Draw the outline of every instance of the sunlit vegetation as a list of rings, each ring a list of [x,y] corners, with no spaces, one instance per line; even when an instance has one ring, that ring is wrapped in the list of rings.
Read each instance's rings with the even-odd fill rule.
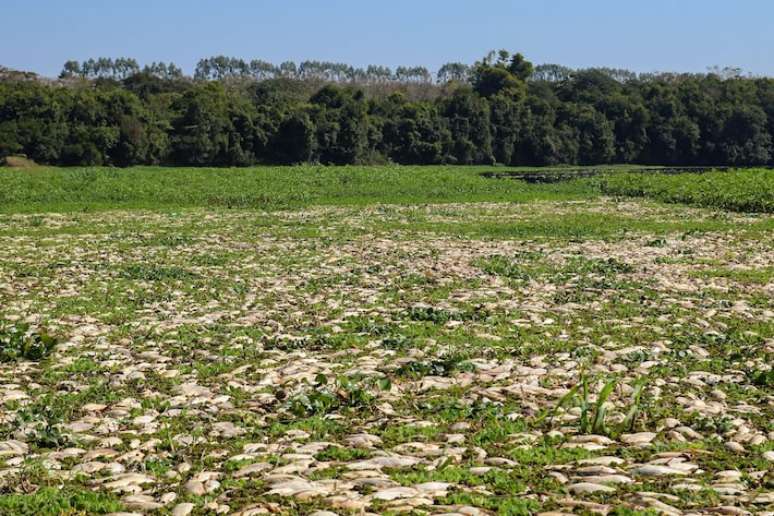
[[[434,75],[422,66],[356,68],[340,63],[310,61],[277,65],[257,59],[247,61],[224,56],[202,59],[190,78],[172,63],[152,63],[142,67],[133,59],[97,59],[67,62],[58,81],[40,81],[32,74],[0,72],[0,158],[22,154],[40,164],[73,165],[111,165],[246,166],[258,164],[498,164],[510,166],[571,164],[634,163],[673,165],[772,165],[772,136],[774,132],[774,79],[745,77],[734,68],[703,74],[642,74],[607,68],[573,70],[557,65],[533,65],[523,55],[495,51],[473,64],[447,63]]]

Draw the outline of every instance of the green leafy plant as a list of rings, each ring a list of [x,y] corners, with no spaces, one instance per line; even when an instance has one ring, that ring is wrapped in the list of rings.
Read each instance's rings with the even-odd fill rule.
[[[50,354],[54,349],[58,342],[56,338],[50,335],[44,330],[33,331],[28,324],[13,324],[0,322],[0,362],[7,362],[21,360],[38,361],[42,360]]]
[[[408,310],[407,316],[410,320],[424,322],[431,322],[437,324],[444,324],[450,321],[474,321],[486,319],[488,313],[481,307],[476,307],[470,310],[462,311],[455,311],[435,308],[430,306],[415,306]]]
[[[640,378],[634,384],[632,396],[632,402],[630,407],[621,426],[627,431],[632,431],[641,407],[642,392],[646,384],[646,378]]]
[[[495,255],[478,261],[476,265],[480,267],[483,272],[493,276],[501,276],[518,280],[527,280],[531,279],[532,275],[522,264],[508,257],[501,255]]]
[[[581,373],[580,382],[574,386],[559,400],[554,408],[547,416],[553,419],[560,409],[568,407],[580,407],[579,428],[580,432],[586,434],[593,434],[608,435],[632,430],[641,409],[643,391],[646,384],[646,378],[639,378],[634,384],[631,403],[624,419],[621,424],[614,428],[609,428],[607,424],[607,402],[618,384],[618,378],[612,378],[605,383],[593,403],[591,399],[592,395],[589,380],[585,373]]]
[[[374,389],[389,390],[393,386],[387,377],[375,378],[364,378],[339,376],[331,383],[325,374],[320,373],[316,377],[311,390],[297,395],[290,399],[287,404],[288,410],[296,416],[307,416],[322,415],[346,408],[358,410],[372,407],[376,397],[373,393]]]
[[[381,346],[387,349],[400,350],[404,350],[412,348],[414,345],[415,340],[413,338],[402,335],[397,334],[395,335],[387,336],[381,340]]]
[[[617,379],[612,379],[605,384],[599,394],[593,408],[593,417],[590,426],[588,425],[589,417],[584,417],[589,411],[590,404],[588,398],[588,392],[586,383],[584,381],[584,401],[581,430],[583,433],[603,434],[607,433],[605,418],[607,410],[605,403],[613,392],[617,384]],[[584,420],[586,424],[584,428]]]
[[[754,384],[763,387],[774,387],[774,369],[766,371],[756,371],[751,374]]]
[[[414,361],[404,364],[396,370],[395,375],[402,377],[420,378],[426,376],[439,376],[448,377],[459,371],[465,371],[469,372],[473,370],[473,366],[468,360],[468,356],[458,353],[454,353],[429,361]]]
[[[16,428],[25,428],[28,441],[41,448],[59,448],[70,444],[70,439],[62,433],[60,426],[63,421],[63,417],[56,403],[51,398],[47,397],[38,402],[18,412],[14,424]]]

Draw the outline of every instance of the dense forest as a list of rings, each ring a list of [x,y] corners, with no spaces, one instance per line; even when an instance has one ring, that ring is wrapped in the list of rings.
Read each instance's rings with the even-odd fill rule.
[[[717,70],[704,74],[641,74],[606,68],[573,70],[557,65],[534,66],[521,55],[495,51],[473,65],[449,62],[433,76],[426,68],[369,66],[365,70],[338,63],[311,61],[276,65],[258,60],[248,61],[220,56],[201,60],[190,78],[173,64],[153,63],[141,68],[135,60],[105,58],[66,62],[58,80],[45,80],[32,74],[0,68],[0,158],[21,153],[40,163],[63,165],[128,165],[148,164],[240,166],[262,163],[356,164],[360,163],[532,165],[630,163],[677,165],[758,165],[774,163],[774,79],[745,77],[736,70]]]

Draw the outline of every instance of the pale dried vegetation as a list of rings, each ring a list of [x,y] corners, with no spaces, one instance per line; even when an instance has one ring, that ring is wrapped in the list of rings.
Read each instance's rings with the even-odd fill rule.
[[[762,514],[774,508],[774,301],[773,216],[736,214],[645,201],[598,198],[571,202],[507,203],[304,208],[266,213],[242,210],[125,211],[0,216],[0,402],[0,514],[82,514],[124,512],[143,514],[498,514],[561,513]]]

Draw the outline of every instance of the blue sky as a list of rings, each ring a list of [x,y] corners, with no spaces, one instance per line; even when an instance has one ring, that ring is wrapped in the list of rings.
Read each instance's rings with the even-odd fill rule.
[[[385,0],[129,0],[0,0],[0,65],[56,76],[65,60],[95,57],[135,57],[141,64],[155,60],[173,61],[190,73],[198,58],[220,54],[273,61],[315,59],[347,62],[351,64],[424,65],[433,70],[447,61],[473,62],[492,48],[523,52],[533,63],[557,63],[575,67],[601,66],[622,67],[638,71],[705,71],[709,65],[734,65],[756,74],[774,75],[774,2],[770,0]]]

